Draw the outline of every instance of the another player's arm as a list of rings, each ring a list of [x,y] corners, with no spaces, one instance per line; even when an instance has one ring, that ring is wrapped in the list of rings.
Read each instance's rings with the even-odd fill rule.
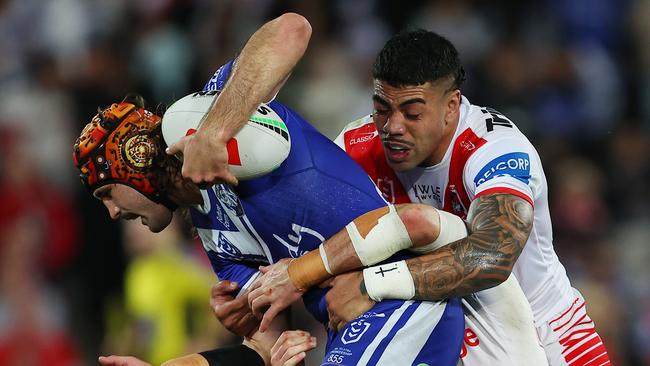
[[[517,196],[509,194],[491,194],[476,198],[471,205],[467,214],[471,235],[425,255],[406,260],[406,262],[415,286],[415,298],[423,300],[438,300],[453,297],[461,297],[482,290],[496,286],[508,278],[516,261],[523,249],[531,231],[533,223],[533,206],[527,201]]]
[[[305,51],[311,35],[311,26],[305,18],[295,13],[286,13],[264,25],[251,36],[239,55],[226,85],[205,117],[195,134],[185,137],[167,149],[167,154],[183,153],[184,159],[181,175],[197,184],[212,184],[223,182],[237,184],[237,178],[227,169],[228,153],[225,145],[243,126],[259,104],[270,100],[282,86]]]
[[[303,55],[307,47],[311,34],[311,27],[308,21],[300,15],[293,13],[287,13],[265,24],[253,34],[242,50],[238,57],[228,81],[219,96],[218,100],[207,114],[199,130],[213,133],[225,142],[235,135],[262,101],[263,102],[271,100],[282,86],[297,63]]]
[[[369,212],[359,217],[316,249],[294,260],[284,259],[271,266],[260,268],[264,274],[251,288],[248,301],[254,315],[261,319],[260,330],[264,331],[276,314],[298,299],[307,289],[320,283],[335,275],[383,261],[400,250],[411,249],[419,252],[432,250],[467,235],[465,223],[458,217],[426,205],[418,204],[403,204],[403,205],[383,207]],[[399,296],[414,296],[412,281],[410,286],[398,286],[402,291]],[[373,298],[378,300],[388,286],[379,287]],[[401,273],[409,273],[402,260],[401,264]]]

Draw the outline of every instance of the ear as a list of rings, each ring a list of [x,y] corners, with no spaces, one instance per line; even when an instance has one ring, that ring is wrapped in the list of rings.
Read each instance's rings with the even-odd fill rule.
[[[459,89],[455,89],[448,94],[446,102],[446,106],[445,121],[447,124],[453,122],[458,118],[461,101],[461,93]]]

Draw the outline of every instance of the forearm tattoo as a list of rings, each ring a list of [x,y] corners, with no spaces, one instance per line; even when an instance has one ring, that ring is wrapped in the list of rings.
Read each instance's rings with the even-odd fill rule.
[[[509,194],[495,194],[478,197],[470,206],[467,219],[471,234],[467,237],[423,256],[409,259],[407,263],[414,280],[417,300],[437,300],[453,297],[460,297],[495,286],[507,279],[515,262],[523,249],[532,228],[533,220],[533,208],[525,199]]]

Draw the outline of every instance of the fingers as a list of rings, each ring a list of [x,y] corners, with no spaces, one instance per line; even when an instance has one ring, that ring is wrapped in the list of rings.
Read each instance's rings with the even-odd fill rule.
[[[267,307],[271,304],[272,300],[267,294],[263,288],[259,288],[249,294],[248,299],[248,303],[251,310],[254,315],[260,319],[262,318],[263,314]],[[270,294],[270,288],[269,290],[269,296]]]
[[[128,356],[116,356],[112,355],[110,356],[100,356],[98,359],[99,363],[103,365],[116,366],[151,366],[151,365],[134,357]]]
[[[217,178],[219,178],[219,180],[223,180],[226,183],[232,186],[237,186],[238,184],[238,179],[226,168],[225,170],[221,172],[221,176]],[[214,181],[213,184],[217,184]]]
[[[306,356],[306,352],[316,347],[317,341],[315,337],[313,337],[307,332],[299,330],[284,331],[271,349],[271,366],[291,366],[298,365]]]
[[[305,351],[295,355],[285,362],[284,362],[283,366],[294,366],[300,364],[301,361],[305,359],[306,355]]]
[[[278,313],[283,310],[283,308],[279,306],[272,305],[272,306],[268,308],[269,309],[265,311],[260,324],[260,332],[264,333],[266,330],[271,324],[273,320]]]
[[[167,147],[166,151],[165,149],[167,155],[174,155],[177,153],[183,153],[185,149],[185,146],[187,142],[187,137],[183,137],[183,138],[179,140],[179,141],[172,145]]]
[[[239,284],[238,283],[233,281],[223,280],[212,286],[211,292],[212,296],[218,296],[227,295],[235,291],[239,288]]]
[[[226,281],[221,281],[214,285],[211,289],[210,305],[214,308],[215,307],[234,300],[233,292],[237,290],[239,286],[236,282]]]

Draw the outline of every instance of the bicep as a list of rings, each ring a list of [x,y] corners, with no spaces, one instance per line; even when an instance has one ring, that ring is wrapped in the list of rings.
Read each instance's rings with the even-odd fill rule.
[[[467,220],[473,241],[478,248],[482,248],[489,253],[493,253],[496,259],[500,259],[511,268],[523,249],[532,229],[533,221],[533,206],[525,199],[517,195],[500,193],[496,193],[478,197],[472,203],[469,208]]]

